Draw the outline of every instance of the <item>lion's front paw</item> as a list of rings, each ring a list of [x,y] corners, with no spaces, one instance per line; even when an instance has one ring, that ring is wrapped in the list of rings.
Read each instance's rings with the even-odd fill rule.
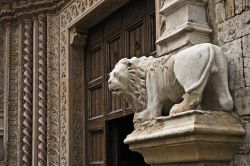
[[[138,116],[135,115],[139,113],[137,113],[134,115],[133,122],[135,124],[137,124],[142,122],[142,119]]]
[[[136,123],[140,123],[150,120],[155,119],[157,116],[152,112],[150,112],[146,110],[143,111],[138,113],[135,113],[134,116],[133,122],[134,124]]]

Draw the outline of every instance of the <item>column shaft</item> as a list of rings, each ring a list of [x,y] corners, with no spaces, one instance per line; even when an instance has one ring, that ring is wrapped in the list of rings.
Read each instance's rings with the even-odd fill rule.
[[[39,73],[39,96],[38,100],[39,111],[38,130],[39,134],[38,139],[38,166],[45,166],[47,162],[47,48],[46,33],[47,29],[46,24],[46,16],[41,14],[38,18],[39,24]]]
[[[26,19],[25,21],[24,19],[24,78],[24,90],[23,88],[24,93],[23,100],[24,98],[23,110],[24,108],[23,119],[23,148],[23,155],[22,159],[23,163],[24,166],[30,166],[32,162],[32,111],[33,113],[32,106],[33,101],[32,103],[33,96],[32,98],[33,88],[33,81],[32,77],[33,73],[33,60],[32,62],[33,54],[32,56],[33,50],[33,38],[32,40],[33,32],[32,27],[32,22],[30,19]]]

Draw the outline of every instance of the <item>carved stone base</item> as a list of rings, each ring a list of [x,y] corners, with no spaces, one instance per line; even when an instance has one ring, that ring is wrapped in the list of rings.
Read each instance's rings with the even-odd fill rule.
[[[216,161],[228,161],[232,160],[234,152],[241,143],[241,137],[244,135],[245,131],[242,127],[237,117],[232,115],[230,112],[212,111],[206,111],[192,110],[186,112],[177,114],[167,117],[160,117],[155,120],[145,122],[137,127],[124,141],[125,144],[129,144],[129,148],[133,151],[141,153],[147,163],[152,164],[182,163],[187,162]]]

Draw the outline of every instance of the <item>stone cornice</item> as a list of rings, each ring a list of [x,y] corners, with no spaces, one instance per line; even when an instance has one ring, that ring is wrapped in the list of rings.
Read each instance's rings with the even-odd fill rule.
[[[89,12],[92,9],[104,2],[106,0],[75,0],[64,9],[60,12],[60,18],[61,26],[62,30],[64,30],[68,28],[77,21],[79,21],[84,14]]]
[[[37,15],[41,13],[51,13],[51,12],[55,13],[59,11],[64,5],[72,1],[76,1],[74,0],[39,0],[41,1],[30,2],[20,3],[22,2],[17,3],[11,2],[6,2],[3,4],[0,5],[2,6],[0,9],[0,21],[5,22],[11,19],[17,19],[21,17],[31,16],[33,15]]]

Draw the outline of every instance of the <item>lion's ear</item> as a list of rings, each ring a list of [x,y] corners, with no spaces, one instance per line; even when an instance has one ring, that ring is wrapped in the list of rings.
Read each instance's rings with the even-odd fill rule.
[[[132,65],[132,63],[128,61],[126,64],[127,67],[131,67]]]

